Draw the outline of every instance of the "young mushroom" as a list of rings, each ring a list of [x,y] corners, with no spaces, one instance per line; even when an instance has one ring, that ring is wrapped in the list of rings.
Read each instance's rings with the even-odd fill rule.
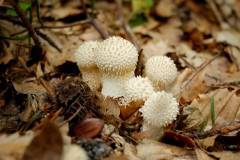
[[[152,83],[147,77],[143,77],[137,76],[138,77],[133,77],[126,81],[124,85],[125,95],[123,98],[123,104],[127,104],[131,102],[145,102],[150,95],[154,93],[154,89],[152,85]]]
[[[163,129],[166,125],[170,124],[172,121],[176,119],[177,115],[179,112],[178,104],[176,100],[173,96],[173,95],[164,91],[160,91],[162,92],[156,92],[150,96],[149,97],[145,102],[143,106],[140,110],[141,114],[142,112],[143,120],[143,130],[149,130],[158,131],[158,132]]]
[[[169,86],[175,80],[177,76],[177,70],[176,66],[173,61],[169,58],[165,56],[154,56],[150,58],[149,58],[146,63],[145,66],[145,71],[144,69],[145,76],[146,76],[152,81],[155,88],[158,91],[162,90]]]
[[[102,93],[105,97],[109,96],[110,97],[117,98],[123,96],[124,96],[124,92],[123,85],[125,81],[134,76],[134,72],[137,62],[138,58],[138,54],[137,50],[132,43],[120,37],[114,36],[105,40],[98,46],[97,50],[96,59],[96,63],[99,69],[101,74],[102,88]]]
[[[99,71],[96,64],[95,63],[95,55],[96,49],[98,46],[100,42],[96,41],[88,41],[82,43],[74,54],[72,58],[73,58],[73,61],[77,62],[78,65],[82,74],[82,77],[83,81],[87,83],[91,89],[95,91],[99,89],[100,87],[100,78]]]

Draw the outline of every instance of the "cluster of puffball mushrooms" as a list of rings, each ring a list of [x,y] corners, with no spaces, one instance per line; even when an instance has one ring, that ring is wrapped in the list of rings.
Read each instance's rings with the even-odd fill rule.
[[[82,43],[74,54],[73,57],[74,61],[77,62],[82,74],[82,78],[89,86],[93,91],[97,91],[101,89],[101,94],[105,97],[110,97],[114,99],[118,99],[120,102],[119,104],[126,107],[129,104],[133,102],[143,102],[143,105],[139,111],[142,113],[143,119],[143,131],[152,130],[160,131],[165,126],[175,120],[179,111],[177,102],[173,95],[164,91],[177,78],[177,69],[173,61],[169,58],[165,56],[154,56],[148,59],[145,64],[144,75],[143,77],[139,76],[135,77],[134,73],[138,59],[138,52],[134,45],[129,41],[117,36],[113,36],[102,41],[87,41]]]

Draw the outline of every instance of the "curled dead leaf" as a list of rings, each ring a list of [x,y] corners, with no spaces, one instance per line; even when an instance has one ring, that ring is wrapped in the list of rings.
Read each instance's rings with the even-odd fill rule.
[[[75,126],[74,131],[75,136],[85,138],[92,138],[98,135],[102,131],[104,124],[105,123],[101,120],[97,118],[89,118],[87,119],[86,119],[82,121],[78,124]]]

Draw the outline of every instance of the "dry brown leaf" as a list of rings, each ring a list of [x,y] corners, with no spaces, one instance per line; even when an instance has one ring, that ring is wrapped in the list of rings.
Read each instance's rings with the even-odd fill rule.
[[[103,129],[104,123],[103,121],[97,118],[90,118],[86,119],[77,124],[74,128],[74,132],[75,136],[85,138],[92,138],[98,135],[98,133],[99,135],[102,129]]]
[[[194,67],[195,67],[195,68],[200,66],[206,61],[212,58],[212,56],[208,54],[204,53],[199,53],[193,50],[186,44],[184,43],[180,43],[182,44],[179,44],[176,48],[177,55],[184,58],[188,63],[189,64]],[[180,61],[182,65],[183,66],[187,66],[184,61]]]
[[[208,155],[207,154],[207,153],[198,148],[195,149],[195,150],[197,157],[198,160],[214,160],[214,158],[213,158]]]
[[[120,114],[120,109],[118,104],[117,101],[112,99],[113,98],[107,97],[106,98],[101,95],[98,96],[98,97],[100,109],[101,113],[105,115],[114,116],[115,118],[119,118]]]
[[[239,160],[240,154],[239,152],[233,152],[227,151],[224,151],[220,152],[212,152],[211,154],[218,158],[222,160]]]
[[[142,160],[157,160],[161,159],[176,160],[192,160],[197,159],[196,155],[195,155],[194,151],[188,150],[183,148],[170,145],[159,142],[148,140],[144,140],[142,144],[137,145],[137,156]]]
[[[211,85],[214,85],[220,81],[221,82],[225,81],[229,78],[229,74],[227,74],[230,65],[226,58],[222,57],[220,57],[212,60],[212,62],[208,64],[209,61],[201,65],[201,67],[192,72],[191,76],[185,72],[181,73],[186,77],[184,78],[180,73],[181,80],[185,80],[186,81],[181,81],[177,80],[175,84],[172,87],[172,92],[175,96],[180,97],[189,102],[190,100],[190,102],[200,94],[203,93],[207,92],[210,88]]]
[[[212,125],[211,126],[211,122],[210,99],[213,95],[214,99],[214,106],[216,118],[216,125],[219,126],[226,125],[232,122],[240,120],[240,97],[238,93],[239,92],[239,88],[232,88],[230,89],[226,88],[222,88],[224,89],[219,89],[212,91],[207,94],[201,95],[199,95],[199,98],[193,100],[193,101],[190,105],[199,109],[204,119],[208,120],[208,124],[207,128],[210,129]]]
[[[25,135],[20,136],[19,133],[17,133],[10,135],[1,135],[0,138],[0,159],[3,160],[20,160],[25,150],[25,149],[30,143],[33,138],[33,132],[30,131],[30,132],[25,133]]]
[[[225,42],[233,46],[237,46],[239,49],[240,45],[240,33],[234,30],[222,30],[218,32],[217,31],[214,35],[214,39],[215,38],[217,42]]]
[[[63,141],[62,136],[58,128],[54,124],[50,123],[44,123],[42,127],[43,127],[39,134],[36,135],[33,139],[29,146],[26,149],[22,160],[57,160],[61,159],[62,155],[63,147]]]
[[[31,79],[27,79],[23,81],[20,83],[17,82],[13,82],[13,85],[17,92],[24,94],[42,94],[46,93],[46,91],[44,87],[39,83],[38,84],[34,78],[29,78]]]
[[[145,59],[147,59],[153,56],[157,56],[162,55],[160,56],[167,54],[169,52],[173,52],[174,50],[167,42],[163,40],[158,40],[160,41],[154,42],[153,40],[151,41],[150,41],[146,44],[143,46],[143,54]]]
[[[163,1],[159,1],[157,5],[155,11],[156,9],[156,13],[158,16],[165,17],[169,17],[175,14],[174,11],[176,8],[177,7],[172,0],[161,0]]]
[[[64,7],[61,7],[53,9],[50,14],[56,19],[60,19],[71,15],[75,15],[81,13],[81,12],[82,11],[77,8],[73,8],[71,5],[70,7],[68,6]]]

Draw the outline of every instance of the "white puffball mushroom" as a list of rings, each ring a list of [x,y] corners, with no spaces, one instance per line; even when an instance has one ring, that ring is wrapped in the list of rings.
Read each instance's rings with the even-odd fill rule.
[[[79,146],[74,144],[70,144],[72,145],[65,145],[63,149],[63,155],[62,160],[89,160],[88,156],[85,150]]]
[[[73,57],[73,61],[77,62],[78,65],[82,74],[82,77],[83,81],[87,83],[91,89],[95,91],[99,89],[100,87],[100,78],[99,71],[95,62],[95,54],[97,54],[96,51],[97,46],[101,43],[97,41],[87,41],[82,43],[74,54]]]
[[[146,76],[152,81],[154,86],[157,91],[164,89],[170,85],[176,79],[177,75],[177,70],[176,66],[173,61],[169,58],[165,56],[153,56],[148,59],[145,65],[145,71],[144,69],[145,76]]]
[[[124,91],[123,86],[125,81],[134,76],[134,71],[136,67],[138,58],[138,54],[137,50],[133,44],[127,40],[124,39],[120,37],[114,36],[103,41],[97,48],[96,61],[95,61],[99,69],[101,74],[102,86],[102,94],[105,96],[116,98],[123,96],[124,96]]]
[[[126,81],[124,85],[125,94],[124,98],[127,103],[135,101],[135,102],[140,101],[146,101],[149,96],[154,93],[154,89],[152,85],[152,83],[147,77],[143,77],[137,76],[138,77],[133,77]]]
[[[169,124],[174,120],[176,119],[177,115],[179,112],[178,104],[176,100],[177,99],[173,97],[173,95],[164,91],[160,91],[162,92],[156,92],[150,96],[149,97],[145,102],[144,106],[140,109],[141,114],[142,112],[143,119],[145,123],[149,124],[149,126],[153,126],[159,128],[161,128]]]

